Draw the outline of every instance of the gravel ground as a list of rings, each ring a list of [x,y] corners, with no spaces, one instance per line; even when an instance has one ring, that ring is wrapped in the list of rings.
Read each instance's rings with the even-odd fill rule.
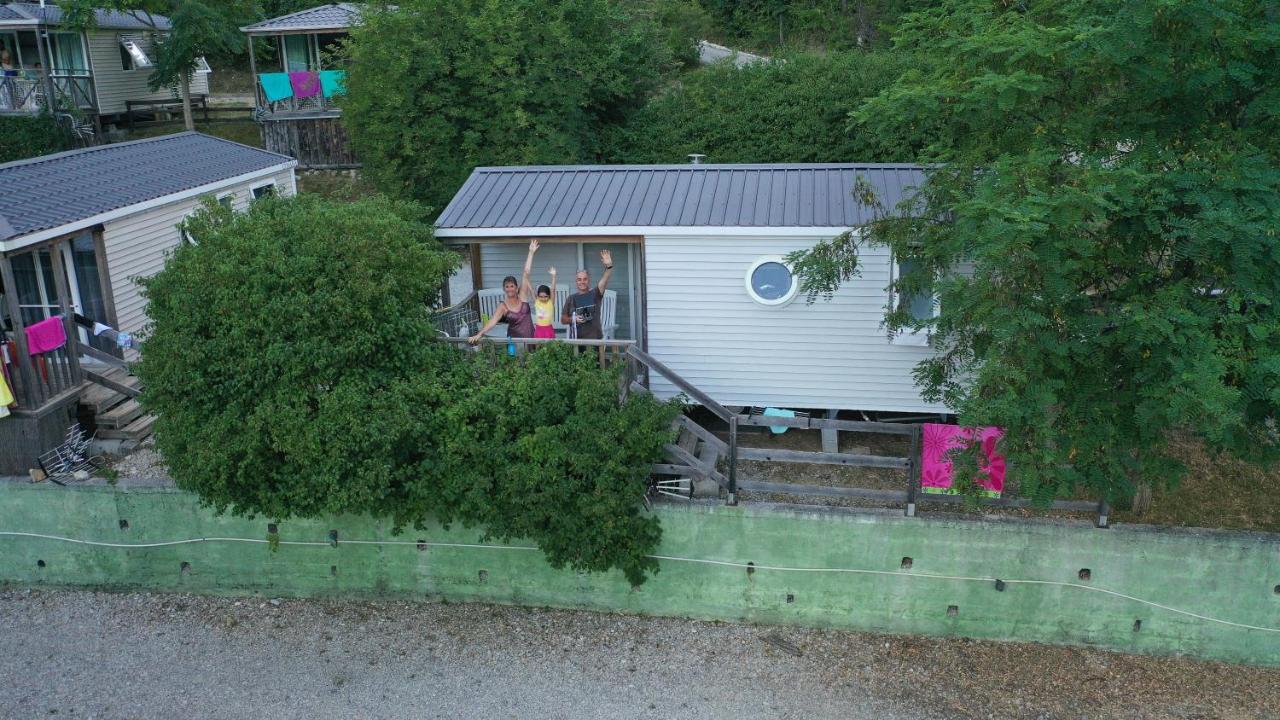
[[[875,718],[887,720],[954,718],[1280,718],[1280,671],[1166,658],[1127,656],[1088,649],[875,635],[494,606],[383,601],[271,600],[9,589],[0,593],[0,715],[6,718],[233,718],[256,717],[357,718],[425,717],[454,718]]]

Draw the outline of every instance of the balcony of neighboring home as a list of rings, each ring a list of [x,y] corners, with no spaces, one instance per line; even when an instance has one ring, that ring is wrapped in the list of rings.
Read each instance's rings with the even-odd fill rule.
[[[255,89],[255,118],[260,124],[265,149],[298,158],[300,168],[319,169],[355,168],[361,166],[351,151],[345,131],[340,122],[340,98],[345,92],[346,74],[341,50],[349,28],[358,23],[358,6],[346,3],[321,6],[260,22],[240,29],[247,35]]]
[[[44,112],[74,112],[92,113],[96,111],[94,82],[83,34],[75,32],[40,32],[3,27],[0,23],[0,114],[38,114]]]

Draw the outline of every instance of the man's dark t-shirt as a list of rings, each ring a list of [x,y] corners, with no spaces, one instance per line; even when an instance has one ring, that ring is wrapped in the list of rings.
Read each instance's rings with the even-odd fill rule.
[[[576,337],[580,339],[602,339],[602,332],[600,324],[600,314],[602,295],[596,287],[586,292],[574,294],[569,297],[568,308],[571,314],[570,320],[572,324],[572,314],[575,310],[582,321],[577,326]]]

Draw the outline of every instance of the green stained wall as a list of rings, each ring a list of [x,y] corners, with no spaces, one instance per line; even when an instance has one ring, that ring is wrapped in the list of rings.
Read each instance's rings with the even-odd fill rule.
[[[1016,583],[1020,580],[1054,581],[1113,591],[1192,613],[1254,626],[1280,629],[1280,535],[1119,527],[1101,531],[1085,524],[902,517],[894,514],[804,512],[772,506],[679,505],[657,507],[665,531],[660,555],[755,564],[759,570],[664,559],[660,573],[633,591],[619,573],[589,575],[551,569],[538,551],[434,546],[419,550],[414,542],[480,544],[478,530],[432,528],[393,536],[388,524],[359,516],[279,523],[280,540],[320,542],[315,546],[217,541],[152,548],[95,547],[39,538],[0,536],[0,581],[32,585],[94,586],[225,594],[257,593],[271,596],[394,595],[582,608],[713,619],[837,627],[861,630],[1083,644],[1141,653],[1181,653],[1207,658],[1280,666],[1280,634],[1210,622],[1113,595],[1064,585]],[[114,543],[154,543],[194,537],[267,539],[267,520],[214,516],[187,493],[164,490],[123,490],[0,483],[0,531],[37,533]],[[806,572],[769,567],[860,569],[876,573]],[[356,540],[385,540],[409,544],[357,544]],[[338,530],[338,545],[327,544],[329,530]],[[1089,581],[1077,578],[1082,567],[1091,570]],[[913,558],[910,570],[900,569],[904,556]],[[988,577],[1008,581],[1003,592]],[[932,579],[925,574],[977,579]]]

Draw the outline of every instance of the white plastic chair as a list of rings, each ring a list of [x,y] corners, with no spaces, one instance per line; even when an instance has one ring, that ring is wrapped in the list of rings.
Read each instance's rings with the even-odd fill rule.
[[[606,290],[603,296],[601,306],[601,325],[602,337],[607,340],[614,340],[614,334],[617,328],[616,319],[617,297],[617,292],[613,290]]]

